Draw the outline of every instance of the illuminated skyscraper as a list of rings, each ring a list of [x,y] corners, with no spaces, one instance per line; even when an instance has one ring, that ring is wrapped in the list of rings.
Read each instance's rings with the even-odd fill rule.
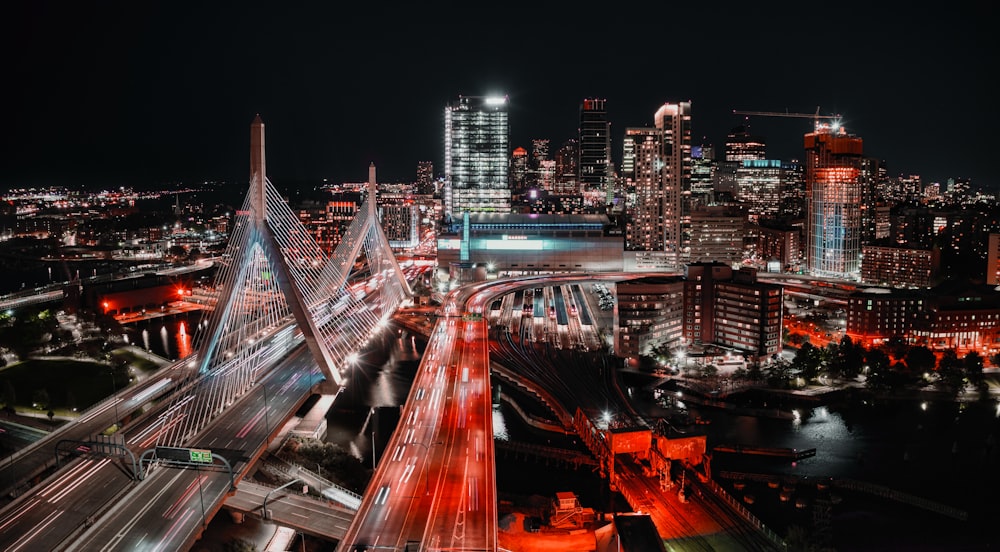
[[[628,128],[624,144],[625,151],[623,167],[627,167],[629,171],[629,180],[634,189],[634,203],[630,205],[626,226],[626,238],[625,249],[635,251],[663,251],[665,247],[663,223],[663,203],[660,199],[663,193],[663,182],[660,174],[662,141],[661,132],[654,128]]]
[[[521,147],[518,147],[513,150],[511,160],[511,172],[512,192],[515,194],[522,194],[527,187],[528,167],[528,151]]]
[[[575,195],[580,193],[579,169],[578,165],[579,155],[579,143],[574,139],[570,139],[563,143],[555,155],[555,179],[552,191],[556,194],[563,195]]]
[[[711,205],[714,199],[714,189],[713,182],[716,166],[714,155],[714,149],[712,145],[703,144],[692,147],[692,168],[690,189],[691,195],[691,205],[692,209],[702,206]]]
[[[421,194],[430,195],[435,192],[433,169],[433,163],[429,161],[419,161],[417,167],[417,180],[416,178],[417,193]]]
[[[630,171],[635,192],[634,202],[630,206],[626,229],[626,249],[657,254],[637,256],[633,268],[639,270],[677,269],[682,261],[681,224],[683,191],[690,185],[691,171],[691,130],[690,101],[676,104],[663,104],[654,115],[655,128],[631,128],[626,130],[623,167]]]
[[[610,138],[610,124],[607,118],[606,99],[584,99],[580,107],[579,152],[578,173],[581,190],[585,192],[599,191],[606,193],[607,203],[611,202],[613,193],[611,177]]]
[[[996,233],[990,233],[988,239],[986,278],[987,285],[996,285],[1000,284],[1000,234]]]
[[[814,132],[804,135],[806,161],[806,252],[809,272],[816,276],[856,280],[860,274],[861,253],[862,151],[862,139],[847,133],[839,124],[817,123]]]
[[[456,221],[460,220],[462,212],[492,212],[509,213],[511,208],[511,194],[508,177],[509,136],[508,97],[477,97],[462,96],[445,108],[445,184],[444,205],[445,217]]]
[[[752,135],[750,131],[749,124],[733,128],[727,136],[725,144],[725,160],[730,161],[741,162],[745,160],[762,160],[767,158],[766,153],[766,141],[765,137]]]
[[[774,220],[790,213],[788,208],[800,194],[797,185],[800,181],[800,170],[793,164],[780,161],[763,159],[757,160],[746,159],[741,162],[735,173],[736,195],[742,205],[746,208],[749,222],[757,224],[763,220]]]
[[[691,160],[691,102],[680,102],[675,104],[667,103],[663,104],[654,115],[655,127],[662,132],[662,161],[664,232],[665,252],[676,257],[678,267],[684,262],[690,239],[690,208],[689,204],[692,161]]]

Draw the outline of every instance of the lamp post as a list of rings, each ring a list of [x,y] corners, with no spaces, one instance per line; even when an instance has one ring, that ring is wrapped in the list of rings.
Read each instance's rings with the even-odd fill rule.
[[[425,451],[423,467],[422,471],[425,472],[425,494],[429,494],[429,474],[427,465],[431,458],[429,446],[423,443],[417,442],[408,443],[410,444],[424,447]]]
[[[203,520],[202,525],[203,529],[207,527],[207,519],[204,502],[202,486],[202,479],[200,473],[200,465],[196,466],[197,470],[197,476],[199,491],[199,495],[201,504],[202,516]]]
[[[267,501],[271,494],[276,491],[284,489],[296,483],[300,483],[303,481],[299,478],[295,478],[290,481],[280,486],[269,491],[265,496],[263,500],[262,507],[262,518],[265,520],[269,520],[270,516],[266,507]]]

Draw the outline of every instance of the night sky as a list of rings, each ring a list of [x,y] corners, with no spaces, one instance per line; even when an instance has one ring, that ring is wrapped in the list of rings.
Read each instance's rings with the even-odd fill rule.
[[[744,121],[732,109],[840,114],[848,131],[863,138],[865,153],[886,160],[890,175],[920,174],[926,183],[957,177],[971,178],[974,186],[997,189],[995,149],[988,139],[999,125],[996,99],[987,97],[986,74],[996,72],[995,10],[990,3],[947,2],[900,9],[854,1],[814,3],[747,2],[737,7],[712,2],[654,3],[614,2],[605,7],[593,2],[454,3],[406,2],[394,7],[385,2],[163,2],[149,1],[6,2],[2,8],[3,86],[7,102],[0,189],[44,185],[154,186],[175,181],[228,180],[246,183],[249,171],[249,125],[257,112],[265,121],[269,177],[276,183],[365,181],[372,161],[382,182],[413,181],[418,160],[432,161],[438,174],[443,170],[443,107],[460,95],[506,94],[510,97],[511,145],[529,148],[532,138],[549,138],[552,152],[577,132],[579,102],[586,97],[607,98],[614,160],[621,157],[621,137],[627,126],[651,126],[655,110],[664,102],[691,101],[695,142],[722,146],[727,132]],[[801,158],[803,134],[811,129],[811,119],[751,117],[751,131],[767,137],[770,158]]]

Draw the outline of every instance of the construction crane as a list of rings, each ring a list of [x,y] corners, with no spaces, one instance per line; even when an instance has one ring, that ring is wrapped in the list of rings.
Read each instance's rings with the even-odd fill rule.
[[[820,106],[817,106],[815,113],[802,113],[780,112],[749,111],[733,110],[733,114],[749,116],[783,117],[804,118],[810,118],[814,120],[814,126],[818,128],[821,120],[834,120],[834,126],[839,126],[841,115],[837,114],[831,115],[820,115]]]

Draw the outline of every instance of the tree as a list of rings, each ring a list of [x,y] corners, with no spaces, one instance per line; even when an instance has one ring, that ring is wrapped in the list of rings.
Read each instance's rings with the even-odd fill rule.
[[[870,349],[865,356],[865,360],[867,365],[867,371],[866,386],[875,391],[882,391],[887,390],[890,386],[890,360],[887,354],[880,349]]]
[[[257,552],[257,548],[255,544],[242,538],[236,538],[225,544],[225,552]]]
[[[184,247],[179,245],[175,245],[168,248],[167,253],[168,256],[178,259],[182,259],[187,257],[188,253],[187,249]]]
[[[963,366],[965,377],[969,383],[978,388],[985,384],[985,380],[983,371],[984,367],[984,361],[981,355],[976,351],[970,351],[963,359]]]
[[[790,362],[783,358],[778,358],[764,369],[763,375],[768,385],[777,388],[788,388],[792,377],[792,370]]]
[[[884,347],[885,351],[895,360],[902,360],[907,354],[909,347],[903,338],[897,335],[894,335],[888,339]]]
[[[13,407],[16,402],[16,392],[14,387],[10,380],[5,379],[4,381],[2,395],[2,401],[6,406]]]
[[[863,366],[866,351],[863,346],[854,342],[850,337],[845,335],[841,340],[838,346],[832,349],[828,365],[828,370],[831,376],[835,378],[854,379],[860,374]]]
[[[938,369],[937,374],[940,385],[947,391],[954,393],[958,393],[964,388],[965,372],[963,364],[954,349],[949,349],[944,352],[938,364]]]
[[[912,372],[918,375],[931,372],[935,367],[937,360],[935,354],[927,347],[922,345],[911,347],[908,351],[905,357],[906,364]]]
[[[804,343],[795,356],[792,362],[792,369],[798,371],[800,376],[807,382],[814,380],[818,376],[820,367],[822,363],[822,350],[809,343]]]
[[[35,407],[40,409],[44,409],[48,408],[50,403],[50,399],[48,391],[44,388],[40,388],[35,390],[32,395],[32,403]]]

